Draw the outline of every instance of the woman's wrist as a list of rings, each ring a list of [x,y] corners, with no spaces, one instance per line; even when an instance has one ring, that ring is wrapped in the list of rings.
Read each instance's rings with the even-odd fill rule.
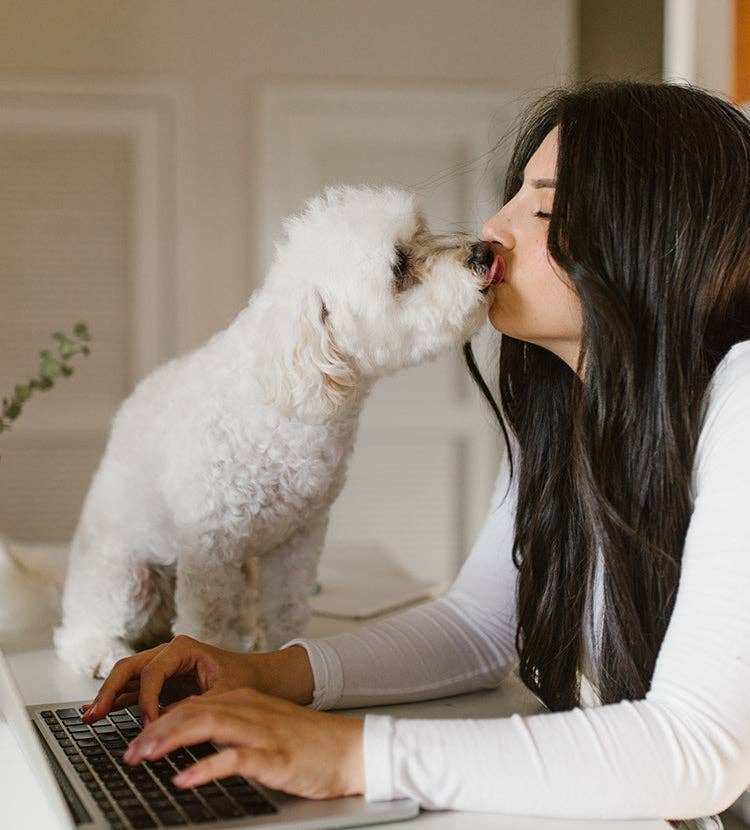
[[[273,695],[305,706],[313,701],[314,679],[310,662],[306,649],[298,644],[281,650],[244,655],[250,665],[253,687],[267,694]]]
[[[346,745],[347,749],[345,753],[343,767],[347,775],[347,779],[344,789],[344,795],[363,795],[365,791],[364,737],[364,718],[352,718],[345,716],[337,716],[344,721],[348,722],[346,731],[347,735]]]

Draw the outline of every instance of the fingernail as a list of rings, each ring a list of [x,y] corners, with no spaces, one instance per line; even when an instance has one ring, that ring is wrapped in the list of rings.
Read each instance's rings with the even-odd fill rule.
[[[123,758],[126,762],[130,762],[134,756],[134,747],[129,746],[124,753]]]
[[[187,784],[191,782],[194,777],[194,773],[192,769],[188,769],[181,772],[172,779],[173,783],[180,785]]]
[[[151,723],[152,719],[149,715],[144,713],[142,716],[143,724],[144,728],[149,724]]]
[[[147,758],[151,756],[154,752],[156,748],[158,741],[152,741],[145,745],[141,753],[141,757]]]

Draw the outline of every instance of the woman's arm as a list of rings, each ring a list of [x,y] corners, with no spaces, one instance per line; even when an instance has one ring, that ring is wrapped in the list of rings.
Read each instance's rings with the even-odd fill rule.
[[[750,782],[750,516],[748,509],[750,457],[750,346],[725,368],[716,384],[699,443],[694,470],[694,509],[686,538],[676,602],[645,699],[564,712],[486,720],[416,720],[367,715],[365,721],[366,798],[373,800],[412,796],[428,809],[450,808],[577,818],[687,818],[718,813],[738,798]]]
[[[501,464],[485,523],[465,564],[450,590],[444,597],[350,632],[321,639],[294,639],[282,647],[282,654],[291,646],[303,646],[307,651],[314,678],[313,709],[333,709],[431,699],[498,685],[516,661],[515,638],[515,591],[517,572],[511,557],[516,498],[515,480],[511,486],[507,458]]]

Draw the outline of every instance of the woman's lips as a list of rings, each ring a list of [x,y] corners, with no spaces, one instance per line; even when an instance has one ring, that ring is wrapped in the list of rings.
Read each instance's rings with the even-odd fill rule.
[[[486,280],[482,287],[484,289],[502,282],[504,278],[506,269],[506,264],[502,256],[498,254],[496,254],[487,276]]]

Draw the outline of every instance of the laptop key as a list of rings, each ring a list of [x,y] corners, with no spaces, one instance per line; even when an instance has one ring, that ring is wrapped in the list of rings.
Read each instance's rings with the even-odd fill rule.
[[[183,806],[183,810],[190,821],[196,823],[204,823],[214,821],[214,816],[206,807],[199,803],[194,805],[187,805]]]
[[[246,788],[249,786],[247,781],[243,778],[239,776],[232,776],[220,779],[217,782],[227,789],[240,788]]]
[[[260,798],[253,797],[249,797],[243,794],[235,797],[235,799],[243,809],[245,815],[265,814],[277,811],[275,807],[267,800],[261,796]]]
[[[189,747],[189,752],[196,758],[202,758],[217,752],[216,748],[207,742],[197,744]]]
[[[166,826],[175,826],[184,825],[187,823],[185,819],[178,811],[174,809],[166,810],[156,813],[160,823]]]
[[[55,711],[57,716],[61,718],[70,717],[77,717],[79,713],[78,710],[72,708],[56,709]]]
[[[142,816],[134,817],[129,816],[128,818],[132,827],[138,830],[141,828],[152,828],[157,826],[153,819],[149,815],[144,812]]]
[[[223,796],[223,791],[213,782],[209,782],[195,788],[200,795],[204,797]]]
[[[95,747],[99,748],[100,746],[99,742],[95,738],[87,736],[81,735],[82,736],[76,735],[73,737],[79,748],[91,748]]]
[[[244,814],[242,810],[225,796],[220,796],[216,797],[207,797],[205,800],[210,809],[220,818],[228,818],[239,817]]]
[[[173,794],[174,798],[181,807],[185,807],[191,805],[200,804],[202,803],[196,794],[191,790],[184,790],[179,793]]]

